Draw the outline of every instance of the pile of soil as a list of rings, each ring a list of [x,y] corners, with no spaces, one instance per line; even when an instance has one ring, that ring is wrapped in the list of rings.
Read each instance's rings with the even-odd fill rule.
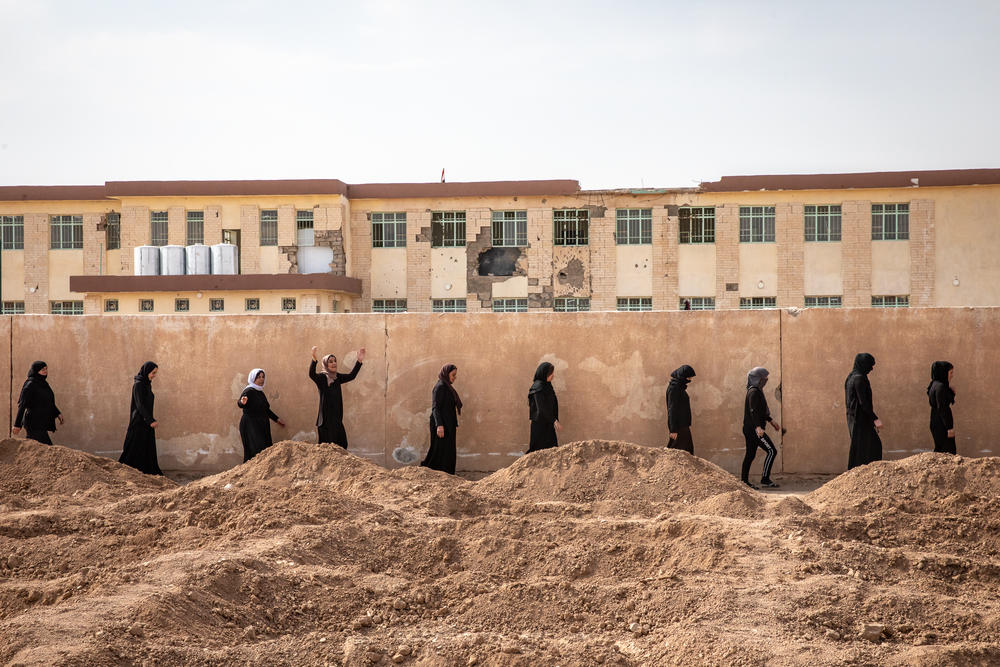
[[[18,440],[0,442],[0,600],[0,662],[19,665],[134,664],[500,665],[653,664],[988,664],[1000,662],[997,460],[923,456],[856,469],[806,496],[750,491],[712,464],[680,452],[605,441],[575,443],[524,457],[508,468],[474,483],[417,467],[389,471],[335,447],[286,442],[227,472],[180,486],[80,452]]]

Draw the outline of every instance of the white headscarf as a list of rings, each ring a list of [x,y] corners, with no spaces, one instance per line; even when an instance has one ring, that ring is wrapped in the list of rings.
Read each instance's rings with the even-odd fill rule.
[[[248,377],[248,386],[244,389],[255,389],[262,392],[264,388],[263,385],[257,385],[255,382],[256,377],[261,373],[264,373],[264,370],[260,368],[254,368],[250,373]],[[265,380],[266,382],[266,375]]]

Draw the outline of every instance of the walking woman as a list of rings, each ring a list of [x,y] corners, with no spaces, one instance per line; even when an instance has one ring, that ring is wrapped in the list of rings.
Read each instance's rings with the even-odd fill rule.
[[[343,423],[343,400],[341,386],[355,379],[365,357],[365,348],[358,349],[356,362],[350,374],[337,373],[337,359],[335,355],[328,354],[322,358],[320,370],[317,374],[317,346],[312,346],[312,361],[309,368],[309,377],[316,384],[320,399],[316,424],[319,443],[329,443],[338,445],[346,449],[348,445],[347,435]]]
[[[667,387],[666,396],[669,439],[668,448],[682,449],[693,455],[693,442],[691,432],[692,417],[689,397],[687,393],[687,386],[696,373],[690,365],[683,365],[671,373],[671,379]]]
[[[930,422],[930,428],[934,443],[934,452],[957,454],[953,416],[951,406],[955,401],[956,395],[950,384],[954,374],[954,366],[948,361],[934,361],[931,368],[931,382],[927,389],[931,409]]]
[[[457,376],[457,367],[453,364],[447,364],[440,371],[438,380],[432,389],[432,408],[429,421],[430,429],[430,446],[421,466],[455,475],[456,465],[456,441],[458,420],[463,404],[453,385]]]
[[[848,469],[882,459],[882,444],[879,434],[882,423],[873,410],[872,390],[868,376],[875,366],[875,358],[869,353],[860,353],[856,355],[852,371],[845,380],[845,402],[848,426],[851,438]]]
[[[154,400],[151,383],[158,373],[158,365],[150,360],[143,364],[138,374],[134,376],[130,409],[130,419],[119,462],[137,469],[146,474],[159,475],[163,474],[158,465],[155,438],[155,430],[158,424],[153,414]]]
[[[749,472],[758,448],[765,450],[765,459],[760,483],[762,487],[777,488],[777,484],[769,477],[777,454],[777,448],[764,430],[768,424],[780,432],[782,427],[772,419],[763,390],[768,380],[769,373],[764,367],[757,367],[748,372],[743,427],[743,433],[745,437],[746,451],[742,466],[741,476],[742,482],[754,489],[758,488],[749,481]]]
[[[47,381],[48,370],[45,361],[34,361],[31,366],[27,378],[22,387],[18,402],[18,408],[12,432],[17,435],[23,425],[27,438],[48,445],[53,444],[48,434],[56,430],[55,422],[57,418],[60,424],[64,424],[64,419],[55,403],[54,394]]]
[[[556,447],[558,444],[556,432],[562,429],[559,419],[559,413],[558,400],[551,382],[554,376],[555,368],[550,362],[543,362],[537,368],[534,375],[533,383],[529,389],[528,398],[530,426],[529,452]]]
[[[271,411],[269,403],[264,393],[264,385],[266,378],[264,370],[258,368],[252,370],[248,378],[248,384],[237,403],[243,412],[240,422],[239,429],[244,450],[244,463],[273,444],[270,427],[270,419],[282,426],[286,424]]]

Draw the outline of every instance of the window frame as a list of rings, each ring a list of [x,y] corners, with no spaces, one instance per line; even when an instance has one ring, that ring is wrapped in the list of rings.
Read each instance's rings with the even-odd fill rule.
[[[74,250],[83,249],[83,216],[71,214],[49,215],[50,235],[50,250]],[[67,243],[67,230],[70,238]]]
[[[225,312],[225,298],[209,298],[209,312]]]
[[[25,314],[25,301],[9,300],[0,302],[0,315],[14,315]]]
[[[804,241],[808,243],[833,243],[842,241],[842,204],[814,204],[804,206],[803,218]],[[822,211],[818,209],[827,209]]]
[[[259,246],[278,246],[278,209],[261,209],[259,217]],[[270,232],[273,225],[273,234]]]
[[[406,232],[407,216],[406,212],[380,212],[371,212],[370,219],[373,248],[406,248]],[[386,234],[387,230],[391,230],[391,238]]]
[[[689,245],[715,244],[716,236],[716,206],[683,206],[678,209],[679,230],[678,239],[678,244]],[[694,230],[696,223],[699,227],[699,233],[695,235]]]
[[[590,217],[588,209],[569,208],[571,209],[552,209],[553,239],[553,245],[561,247],[580,247],[589,245],[589,227]]]
[[[244,302],[244,312],[259,312],[261,308],[261,303],[259,297],[245,297]],[[251,307],[252,304],[256,307]]]
[[[432,312],[437,313],[463,313],[467,312],[467,298],[444,298],[442,299],[432,299]],[[450,305],[448,302],[452,302]]]
[[[13,214],[11,215],[0,215],[0,250],[24,250],[24,216]]]
[[[591,297],[557,297],[553,299],[553,312],[590,312],[591,308]]]
[[[185,213],[186,227],[186,245],[204,245],[205,240],[204,227],[204,210],[190,210]],[[193,228],[196,233],[192,234]]]
[[[174,312],[190,312],[190,298],[174,298]],[[183,304],[183,307],[180,305]]]
[[[527,297],[502,297],[491,299],[491,311],[495,313],[517,313],[528,312],[529,306]]]
[[[527,209],[511,209],[509,210],[497,210],[491,211],[491,247],[528,247],[527,232]]]
[[[617,245],[652,245],[652,228],[653,224],[652,215],[653,208],[617,208],[616,213],[616,231],[615,236]]]
[[[431,221],[431,248],[466,247],[466,211],[451,211],[433,211]],[[451,216],[450,221],[446,216]]]
[[[871,298],[871,308],[909,308],[909,295],[873,295]],[[880,300],[877,304],[876,300]],[[892,301],[887,301],[892,298]]]
[[[834,309],[843,307],[843,300],[842,295],[817,295],[813,296],[804,296],[804,308],[813,308]]]
[[[384,313],[389,314],[407,312],[407,299],[372,299],[372,312]]]
[[[909,202],[890,202],[888,203],[871,203],[871,210],[872,241],[909,241]],[[893,230],[890,235],[886,230],[886,223],[890,214],[892,218]],[[893,207],[893,211],[887,211],[885,207]]]
[[[622,297],[620,296],[616,298],[616,310],[619,312],[648,312],[652,311],[652,297]]]
[[[766,310],[777,309],[777,297],[771,296],[763,296],[759,297],[740,297],[739,310]]]
[[[688,310],[692,311],[699,310],[699,311],[712,310],[716,309],[715,297],[692,297],[679,297],[679,310],[683,311]],[[686,301],[690,302],[691,308],[686,310],[684,307]]]
[[[282,313],[297,312],[297,297],[282,297],[280,305]]]
[[[140,299],[139,302],[138,312],[143,313],[150,313],[155,312],[155,299]],[[149,304],[147,309],[146,304]]]
[[[48,302],[50,306],[49,313],[55,315],[84,315],[84,310],[83,301],[65,300],[57,300]],[[68,310],[71,312],[63,312]],[[58,310],[61,312],[56,312]]]
[[[169,244],[169,215],[168,211],[150,211],[150,245],[161,247]],[[162,230],[162,234],[157,233]]]
[[[771,243],[776,243],[776,206],[754,205],[744,206],[740,205],[739,210],[739,242],[748,244]]]
[[[104,299],[103,304],[103,312],[108,313],[114,313],[119,312],[119,299]]]

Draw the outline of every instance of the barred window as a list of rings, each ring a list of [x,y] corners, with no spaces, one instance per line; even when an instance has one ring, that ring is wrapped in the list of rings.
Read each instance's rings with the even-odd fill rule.
[[[314,227],[314,216],[312,210],[296,210],[296,230],[313,229]]]
[[[6,315],[23,314],[25,313],[25,303],[22,301],[3,301],[0,307],[0,314]]]
[[[0,217],[0,249],[5,250],[23,250],[24,246],[24,222],[23,215],[4,215]]]
[[[50,249],[83,249],[83,220],[82,215],[52,215],[50,219]]]
[[[492,301],[492,312],[528,312],[528,300],[525,298],[494,298]]]
[[[224,298],[213,298],[209,300],[209,308],[210,312],[223,312],[225,308],[224,302]]]
[[[50,301],[50,314],[59,315],[82,315],[84,311],[83,308],[83,301]]]
[[[772,309],[776,307],[776,297],[744,297],[740,299],[739,308],[743,310]]]
[[[909,207],[908,203],[872,204],[872,240],[909,240]]]
[[[260,298],[245,298],[245,311],[251,312],[260,310]]]
[[[296,210],[296,242],[298,246],[305,247],[312,247],[315,243],[314,219],[312,210]]]
[[[652,297],[617,297],[617,311],[652,311]]]
[[[154,312],[154,299],[141,299],[139,303],[139,312]]]
[[[633,244],[652,244],[652,209],[616,209],[616,241],[618,245]]]
[[[108,212],[105,217],[105,222],[106,250],[120,249],[120,227],[121,215],[117,212]]]
[[[188,312],[190,309],[190,304],[189,299],[185,298],[176,298],[175,301],[175,312]]]
[[[715,243],[715,207],[681,207],[679,211],[679,243],[684,244]]]
[[[276,246],[278,243],[278,210],[261,210],[260,215],[260,246]]]
[[[491,215],[492,231],[492,246],[497,247],[527,247],[527,212],[523,210],[511,210],[509,211],[492,211]]]
[[[167,245],[168,241],[168,213],[165,211],[156,211],[150,213],[151,229],[151,245],[156,246],[160,246]]]
[[[204,211],[187,211],[186,216],[187,230],[186,245],[204,244]]]
[[[382,248],[406,247],[406,212],[397,212],[395,213],[371,213],[373,247]]]
[[[841,217],[841,205],[807,205],[804,209],[805,228],[804,233],[806,242],[830,242],[841,241],[842,218]]]
[[[889,308],[907,308],[909,305],[909,295],[891,295],[887,296],[871,296],[871,303],[872,307]]]
[[[374,299],[372,305],[372,312],[389,313],[399,313],[406,312],[407,306],[406,299]]]
[[[683,297],[680,299],[679,308],[681,310],[715,310],[715,297]]]
[[[297,308],[297,302],[296,298],[292,297],[284,297],[281,302],[282,312],[294,312]]]
[[[775,206],[740,206],[740,243],[754,243],[775,242]]]
[[[117,299],[106,299],[104,302],[104,312],[119,312],[119,303]]]
[[[562,209],[553,211],[554,231],[554,246],[577,246],[588,245],[589,239],[589,211],[585,209]]]
[[[553,308],[554,312],[579,312],[590,311],[590,298],[560,297],[554,299]]]
[[[808,308],[842,308],[842,296],[806,296],[804,300],[804,305]]]
[[[432,299],[432,312],[436,312],[440,313],[445,312],[467,312],[467,299]]]
[[[431,225],[432,247],[461,247],[466,245],[466,213],[462,211],[448,211],[444,212],[433,212]]]

